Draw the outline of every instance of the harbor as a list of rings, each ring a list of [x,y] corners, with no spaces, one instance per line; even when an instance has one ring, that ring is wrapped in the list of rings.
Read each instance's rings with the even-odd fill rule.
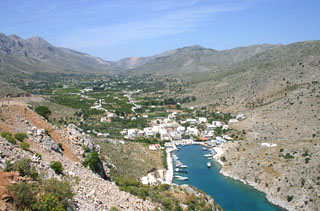
[[[264,194],[247,185],[240,182],[224,176],[219,173],[221,166],[216,160],[212,159],[214,155],[215,157],[220,156],[221,152],[216,148],[206,146],[203,144],[190,144],[193,142],[183,142],[183,144],[179,143],[180,144],[174,143],[174,149],[170,152],[172,159],[172,172],[173,177],[172,182],[180,185],[184,184],[188,184],[196,187],[210,195],[226,210],[260,210],[271,211],[282,210],[279,208],[271,204],[266,198]]]

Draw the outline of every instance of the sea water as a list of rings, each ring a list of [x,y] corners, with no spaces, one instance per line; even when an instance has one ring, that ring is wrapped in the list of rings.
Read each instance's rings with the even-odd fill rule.
[[[218,162],[204,157],[204,154],[210,153],[207,151],[203,151],[201,145],[190,145],[182,147],[179,151],[174,152],[182,163],[188,166],[188,174],[179,174],[182,176],[186,176],[190,179],[186,181],[178,181],[175,177],[173,182],[177,184],[188,184],[194,186],[212,196],[219,205],[227,211],[277,211],[282,209],[268,202],[265,195],[252,187],[230,178],[226,177],[219,173],[221,168]],[[207,168],[207,162],[211,161],[211,168]]]

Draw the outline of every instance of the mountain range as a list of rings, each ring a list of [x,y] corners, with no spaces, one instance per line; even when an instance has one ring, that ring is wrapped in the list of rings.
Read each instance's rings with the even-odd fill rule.
[[[255,55],[278,46],[266,44],[235,48],[230,50],[219,51],[203,47],[196,45],[170,50],[160,54],[148,57],[134,57],[124,58],[116,62],[106,61],[100,58],[66,48],[56,47],[39,37],[34,37],[27,39],[23,39],[16,35],[7,36],[0,33],[0,71],[10,75],[31,74],[37,72],[66,73],[94,73],[115,74],[119,73],[130,74],[153,73],[161,75],[172,75],[213,71],[250,58]]]

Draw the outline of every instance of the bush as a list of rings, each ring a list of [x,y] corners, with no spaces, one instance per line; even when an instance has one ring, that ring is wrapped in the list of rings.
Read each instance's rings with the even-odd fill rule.
[[[99,170],[100,157],[99,156],[97,152],[95,151],[88,153],[85,158],[85,160],[83,164],[86,168],[88,165],[90,169],[94,172],[98,172]]]
[[[85,145],[84,146],[83,144],[82,149],[87,153],[91,151],[89,147]]]
[[[50,164],[50,168],[54,170],[56,174],[62,174],[64,169],[63,168],[62,163],[58,161],[52,161]]]
[[[15,208],[16,208],[19,210],[27,210],[27,208],[29,208],[34,204],[36,200],[35,195],[36,189],[34,185],[35,184],[26,183],[22,182],[22,183],[13,184],[9,189],[10,195],[12,196]]]
[[[65,181],[61,181],[52,178],[44,182],[43,187],[43,191],[46,195],[50,195],[57,199],[63,206],[63,207],[67,208],[69,203],[69,200],[73,198],[74,194],[72,191],[71,185],[67,182]]]
[[[3,132],[2,131],[1,136],[4,138],[9,142],[13,144],[16,144],[16,140],[12,134],[8,132]]]
[[[57,145],[62,151],[63,148],[61,143],[58,143]]]
[[[35,153],[35,156],[40,159],[42,158],[42,155],[39,153]]]
[[[51,111],[48,107],[44,106],[40,106],[36,108],[35,111],[35,112],[46,119],[48,119],[52,112]]]
[[[22,142],[24,139],[28,137],[26,133],[16,133],[14,136],[16,140],[17,138],[17,140]]]
[[[11,194],[13,198],[13,203],[15,206],[16,210],[28,210],[43,211],[41,210],[50,211],[62,211],[68,209],[70,200],[73,198],[74,194],[71,187],[69,183],[67,182],[60,181],[56,179],[50,179],[42,182],[28,183],[23,182],[12,185],[9,189]]]
[[[20,144],[20,148],[25,149],[23,150],[28,150],[30,148],[30,144],[29,144],[26,142],[21,142]]]
[[[9,172],[11,171],[15,171],[19,172],[20,176],[26,176],[32,178],[33,180],[37,180],[39,175],[36,169],[32,164],[31,166],[31,160],[29,159],[23,158],[19,160],[18,160],[12,164],[9,162],[7,162],[7,167],[6,165],[5,171]]]
[[[287,201],[290,202],[293,200],[293,196],[287,196]]]
[[[58,197],[52,194],[47,194],[42,196],[41,196],[39,201],[34,204],[33,207],[34,210],[39,210],[39,211],[43,210],[50,211],[64,211],[66,210],[62,202],[60,201],[59,201]]]
[[[46,127],[45,132],[45,134],[50,137],[51,137],[51,136],[48,129]]]

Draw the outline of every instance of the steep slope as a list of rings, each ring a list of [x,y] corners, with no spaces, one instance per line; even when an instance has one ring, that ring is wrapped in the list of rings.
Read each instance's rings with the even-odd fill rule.
[[[216,71],[226,66],[249,58],[268,49],[272,48],[275,46],[264,44],[260,45],[257,45],[246,47],[235,48],[230,50],[218,51],[212,49],[208,49],[197,45],[171,50],[161,54],[150,57],[136,58],[127,58],[120,61],[123,66],[121,67],[131,68],[127,73],[133,74],[150,73],[154,73],[158,75],[169,75],[174,74],[174,75],[190,73],[195,73],[212,71]]]
[[[319,116],[320,106],[319,102],[320,90],[320,41],[312,41],[291,44],[284,46],[278,46],[256,55],[251,58],[233,65],[223,71],[208,75],[202,75],[204,82],[194,84],[187,92],[193,95],[197,96],[197,106],[206,105],[210,104],[214,107],[220,109],[233,112],[237,112],[241,111],[247,113],[248,119],[239,124],[239,128],[249,130],[247,138],[251,140],[258,139],[287,139],[294,140],[307,138],[311,138],[320,134],[319,127]]]
[[[0,73],[7,75],[17,75],[28,74],[36,72],[65,73],[94,73],[98,72],[109,73],[113,72],[112,63],[90,55],[78,52],[65,48],[61,48],[53,46],[43,39],[39,37],[33,37],[29,39],[23,39],[15,35],[6,36],[6,35],[0,33]]]

